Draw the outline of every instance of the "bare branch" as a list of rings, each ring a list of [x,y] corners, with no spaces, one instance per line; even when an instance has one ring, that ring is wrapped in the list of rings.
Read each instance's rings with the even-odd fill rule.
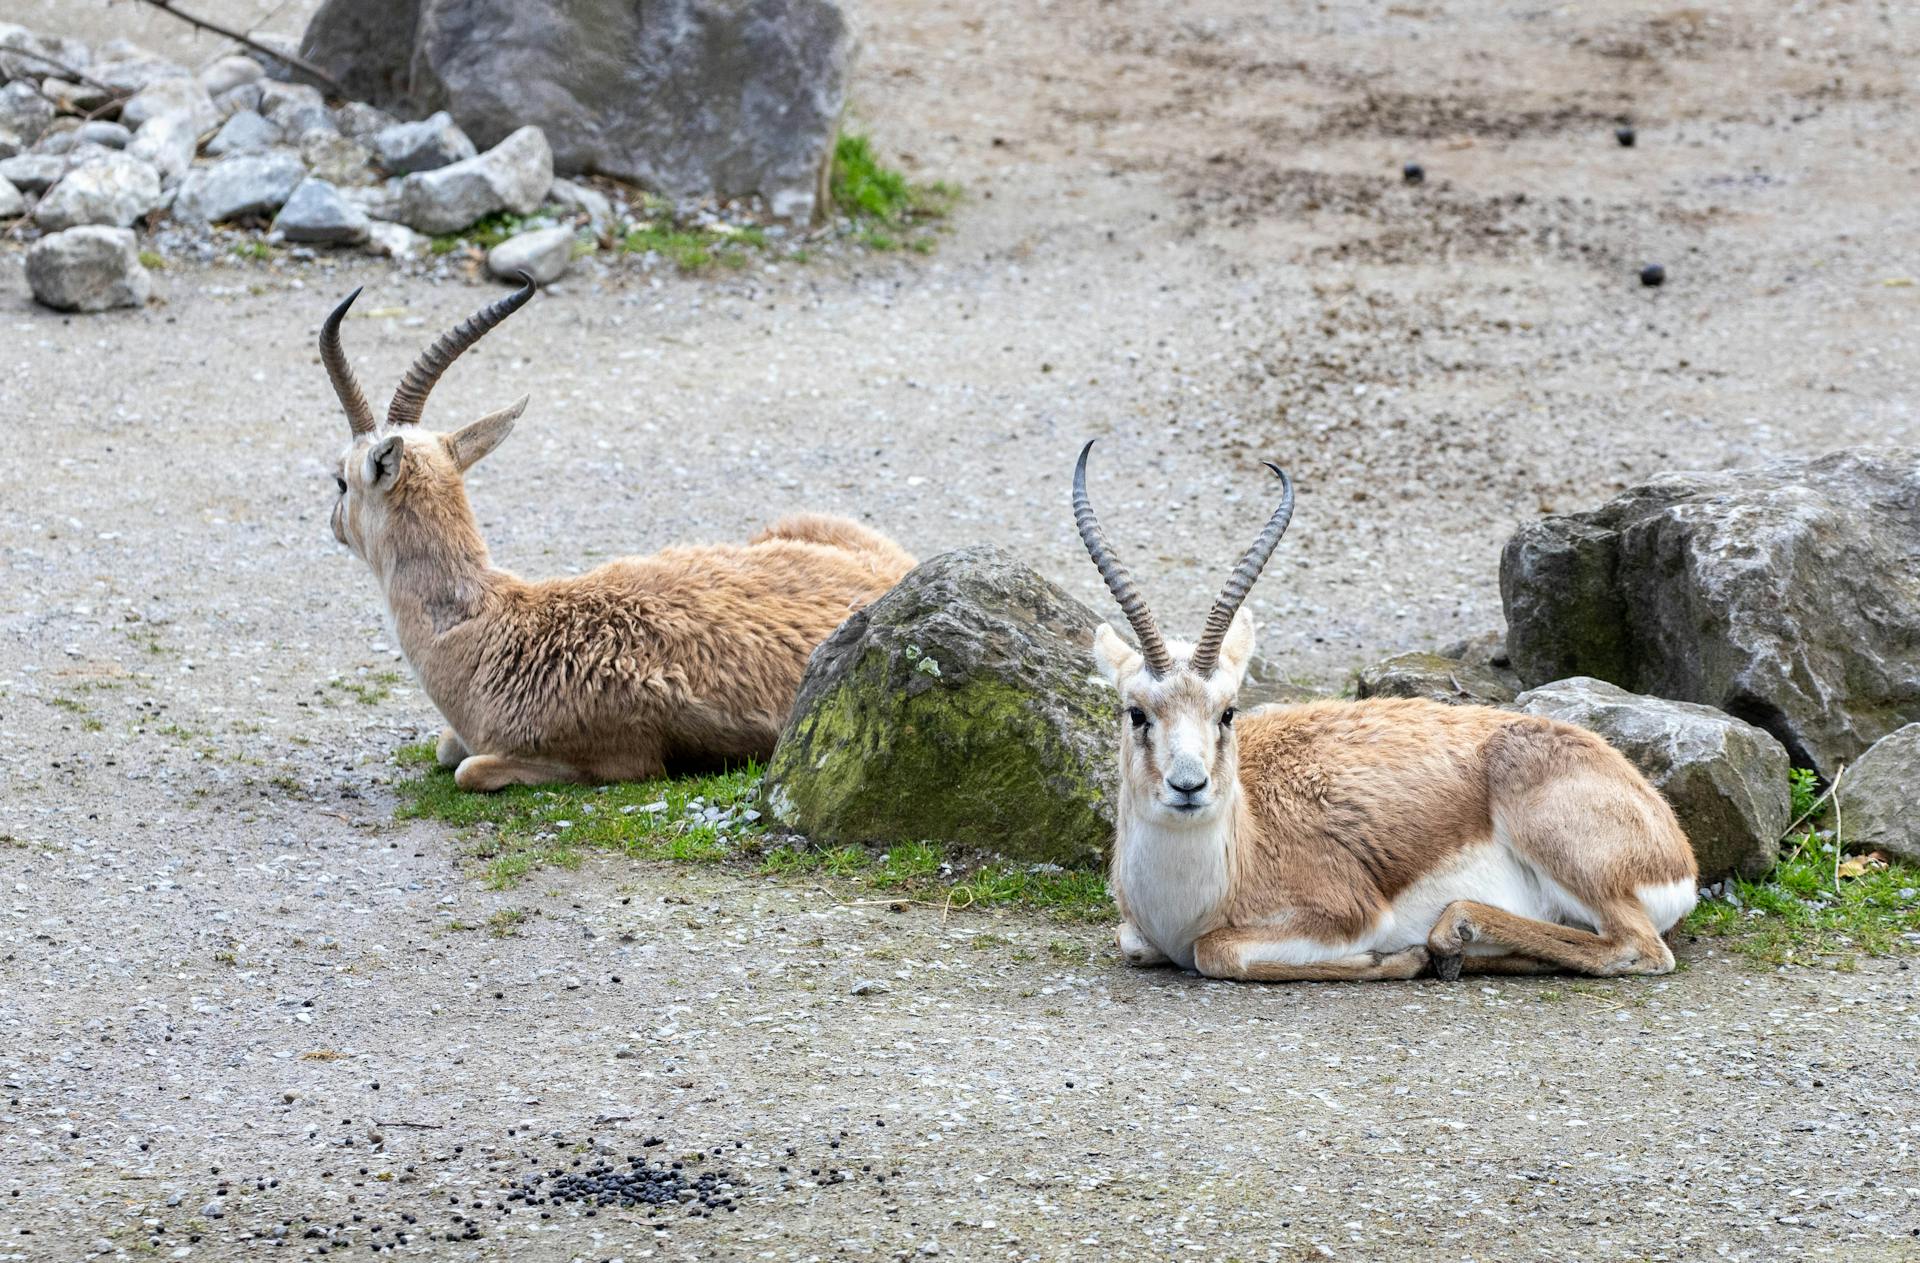
[[[347,93],[337,80],[313,63],[295,54],[277,49],[262,43],[247,34],[186,12],[176,7],[171,0],[142,0],[147,4],[170,14],[196,27],[222,36],[285,63],[329,88],[337,96],[345,98]]]

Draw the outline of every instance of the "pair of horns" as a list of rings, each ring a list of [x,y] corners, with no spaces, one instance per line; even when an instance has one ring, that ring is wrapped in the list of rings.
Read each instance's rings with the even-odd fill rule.
[[[1156,678],[1172,674],[1174,663],[1152,613],[1135,586],[1130,574],[1113,553],[1090,503],[1086,487],[1086,467],[1093,440],[1082,448],[1076,467],[1073,488],[1074,517],[1083,542],[1137,636],[1146,665]],[[1226,632],[1289,524],[1294,506],[1294,490],[1288,475],[1275,464],[1264,462],[1280,480],[1282,489],[1280,505],[1230,576],[1211,610],[1187,668],[1205,679],[1215,669]]]
[[[453,361],[533,297],[536,286],[528,273],[520,272],[521,289],[490,304],[436,340],[410,367],[390,403],[386,422],[389,428],[419,424],[428,394]],[[345,355],[340,338],[340,323],[362,291],[357,288],[331,312],[323,323],[319,340],[321,357],[332,384],[348,416],[351,431],[355,436],[372,433],[377,429],[373,412]]]

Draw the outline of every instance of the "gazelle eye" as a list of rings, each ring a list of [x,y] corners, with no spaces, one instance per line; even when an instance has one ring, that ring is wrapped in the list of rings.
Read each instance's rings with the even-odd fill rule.
[[[1224,727],[1230,727],[1234,720],[1236,713],[1235,708],[1229,707],[1222,712],[1219,722]]]
[[[1143,730],[1149,725],[1149,720],[1145,711],[1138,707],[1130,707],[1128,713],[1133,726],[1137,730]]]
[[[344,477],[337,474],[333,477],[336,484],[338,493],[344,495],[347,490],[347,483]]]

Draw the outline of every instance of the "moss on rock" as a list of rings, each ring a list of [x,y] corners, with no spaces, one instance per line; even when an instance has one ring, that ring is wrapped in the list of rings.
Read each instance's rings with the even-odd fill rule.
[[[1015,859],[1072,865],[1095,862],[1111,838],[1117,721],[1111,692],[1094,678],[1090,651],[1094,614],[1001,549],[972,548],[938,556],[914,570],[890,594],[850,619],[817,651],[767,774],[766,797],[773,819],[819,843],[831,845],[928,841],[992,851]]]

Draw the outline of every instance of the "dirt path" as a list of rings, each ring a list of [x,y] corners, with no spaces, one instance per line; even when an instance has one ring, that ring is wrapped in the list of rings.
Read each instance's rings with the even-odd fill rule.
[[[1617,1258],[1920,1258],[1920,998],[1905,966],[1762,975],[1694,948],[1663,982],[1252,988],[1121,970],[1099,933],[1020,916],[901,911],[725,873],[603,862],[488,892],[444,828],[391,824],[391,751],[435,724],[389,648],[370,579],[328,536],[326,464],[344,430],[312,350],[319,315],[353,284],[396,314],[353,322],[348,342],[368,384],[393,381],[422,340],[492,292],[361,265],[175,267],[145,313],[69,320],[30,306],[13,252],[0,257],[0,1025],[0,1258],[65,1259],[103,1251],[252,1260],[283,1229],[283,1254],[411,1237],[403,1256],[488,1258]],[[1266,510],[1255,457],[1286,460],[1303,490],[1294,532],[1254,599],[1266,652],[1328,684],[1361,659],[1494,626],[1499,542],[1540,508],[1584,505],[1644,473],[1916,436],[1916,289],[1917,163],[1910,143],[1920,19],[1902,6],[1518,9],[1461,3],[1305,10],[1245,2],[871,5],[855,115],[886,150],[970,191],[937,255],[694,279],[584,271],[497,333],[435,391],[444,417],[533,393],[527,419],[473,482],[482,523],[504,564],[554,573],[675,539],[738,535],[788,507],[861,514],[924,555],[983,538],[1013,546],[1092,602],[1099,591],[1063,508],[1073,450],[1103,435],[1095,486],[1110,529],[1170,622],[1191,622]],[[501,1214],[501,1182],[593,1160],[594,1146],[745,1175],[736,1209],[704,1218],[548,1205]],[[0,0],[0,18],[54,25],[48,4]],[[1653,259],[1672,276],[1658,291],[1632,280]],[[148,22],[123,3],[88,22]]]

